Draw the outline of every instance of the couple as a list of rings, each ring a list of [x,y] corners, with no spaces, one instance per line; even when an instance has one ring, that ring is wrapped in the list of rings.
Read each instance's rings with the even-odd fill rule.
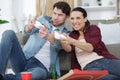
[[[57,73],[58,77],[60,77],[59,60],[58,53],[60,49],[64,49],[65,51],[73,53],[72,54],[72,69],[76,68],[79,69],[83,69],[85,70],[90,69],[101,70],[106,69],[109,71],[109,75],[108,75],[101,79],[102,80],[119,80],[120,72],[120,68],[119,70],[120,64],[120,60],[119,60],[114,56],[110,54],[109,53],[101,40],[101,36],[99,28],[95,25],[90,25],[89,21],[87,19],[87,15],[86,11],[82,8],[79,7],[75,8],[71,11],[71,16],[70,13],[70,6],[65,2],[58,2],[54,4],[53,9],[53,13],[52,17],[44,16],[40,16],[37,20],[41,22],[45,27],[44,27],[40,29],[34,27],[35,20],[33,20],[29,21],[28,25],[25,26],[25,34],[30,34],[30,36],[26,44],[22,50],[14,32],[10,30],[4,32],[2,36],[2,39],[0,45],[0,67],[1,79],[4,80],[21,80],[20,72],[29,71],[27,72],[32,72],[32,80],[47,80],[47,79],[49,75],[51,64],[55,64],[56,66]],[[63,33],[69,34],[66,28],[64,27],[64,23],[67,18],[69,18],[69,14],[73,26],[73,30],[68,37],[66,34],[66,38],[61,38],[60,40],[56,40],[54,37],[54,30],[57,30]],[[12,68],[15,73],[15,75],[11,74],[5,74],[5,71],[8,59],[10,60]],[[115,69],[114,70],[114,65],[117,65]],[[82,63],[82,60],[86,61],[84,62],[86,63]]]

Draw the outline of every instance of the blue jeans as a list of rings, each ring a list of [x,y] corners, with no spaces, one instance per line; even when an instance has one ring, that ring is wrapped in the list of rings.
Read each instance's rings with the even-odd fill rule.
[[[108,70],[109,74],[109,75],[103,77],[99,80],[120,80],[120,60],[118,59],[113,59],[101,58],[103,59],[96,60],[88,64],[84,67],[84,70]]]
[[[27,71],[32,72],[32,80],[46,80],[48,76],[48,72],[46,68],[45,68],[43,64],[34,57],[33,57],[28,60],[25,57],[21,47],[15,34],[12,30],[8,30],[3,33],[0,45],[0,73],[4,76],[2,77],[6,80],[21,80],[21,77],[20,72]],[[5,72],[7,65],[9,59],[12,68],[15,73],[15,75],[11,74],[5,74]]]

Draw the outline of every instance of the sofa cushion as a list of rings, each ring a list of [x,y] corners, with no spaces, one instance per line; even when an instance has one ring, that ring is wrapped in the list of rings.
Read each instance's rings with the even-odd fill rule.
[[[118,57],[119,59],[120,57],[120,44],[110,44],[106,45],[106,46],[110,53]]]
[[[105,44],[115,44],[120,43],[120,37],[119,39],[120,33],[120,23],[104,24],[100,22],[98,24],[98,28],[99,27],[101,31],[102,37],[103,42],[105,42]]]
[[[60,61],[60,69],[63,70],[70,70],[71,68],[71,54],[66,52],[63,50],[62,49],[59,53]]]
[[[59,52],[59,56],[60,60],[59,58],[60,65],[61,75],[63,75],[68,72],[71,68],[71,54],[66,52],[63,50],[62,50]]]

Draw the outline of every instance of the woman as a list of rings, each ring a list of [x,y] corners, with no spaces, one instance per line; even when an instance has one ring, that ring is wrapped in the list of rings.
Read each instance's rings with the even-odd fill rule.
[[[68,37],[67,35],[66,38],[62,38],[61,41],[61,43],[66,52],[71,52],[72,54],[72,69],[76,69],[74,68],[85,70],[108,70],[109,73],[110,74],[100,79],[101,80],[120,80],[120,60],[116,57],[114,55],[110,54],[106,47],[104,43],[103,43],[101,38],[102,38],[100,30],[96,25],[90,25],[90,24],[87,18],[87,13],[84,9],[80,7],[75,7],[71,12],[71,22],[73,26],[73,30]]]

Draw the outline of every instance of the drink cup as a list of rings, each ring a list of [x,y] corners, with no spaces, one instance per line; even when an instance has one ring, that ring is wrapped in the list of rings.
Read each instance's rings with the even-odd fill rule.
[[[21,76],[22,80],[32,80],[32,72],[21,72]]]

